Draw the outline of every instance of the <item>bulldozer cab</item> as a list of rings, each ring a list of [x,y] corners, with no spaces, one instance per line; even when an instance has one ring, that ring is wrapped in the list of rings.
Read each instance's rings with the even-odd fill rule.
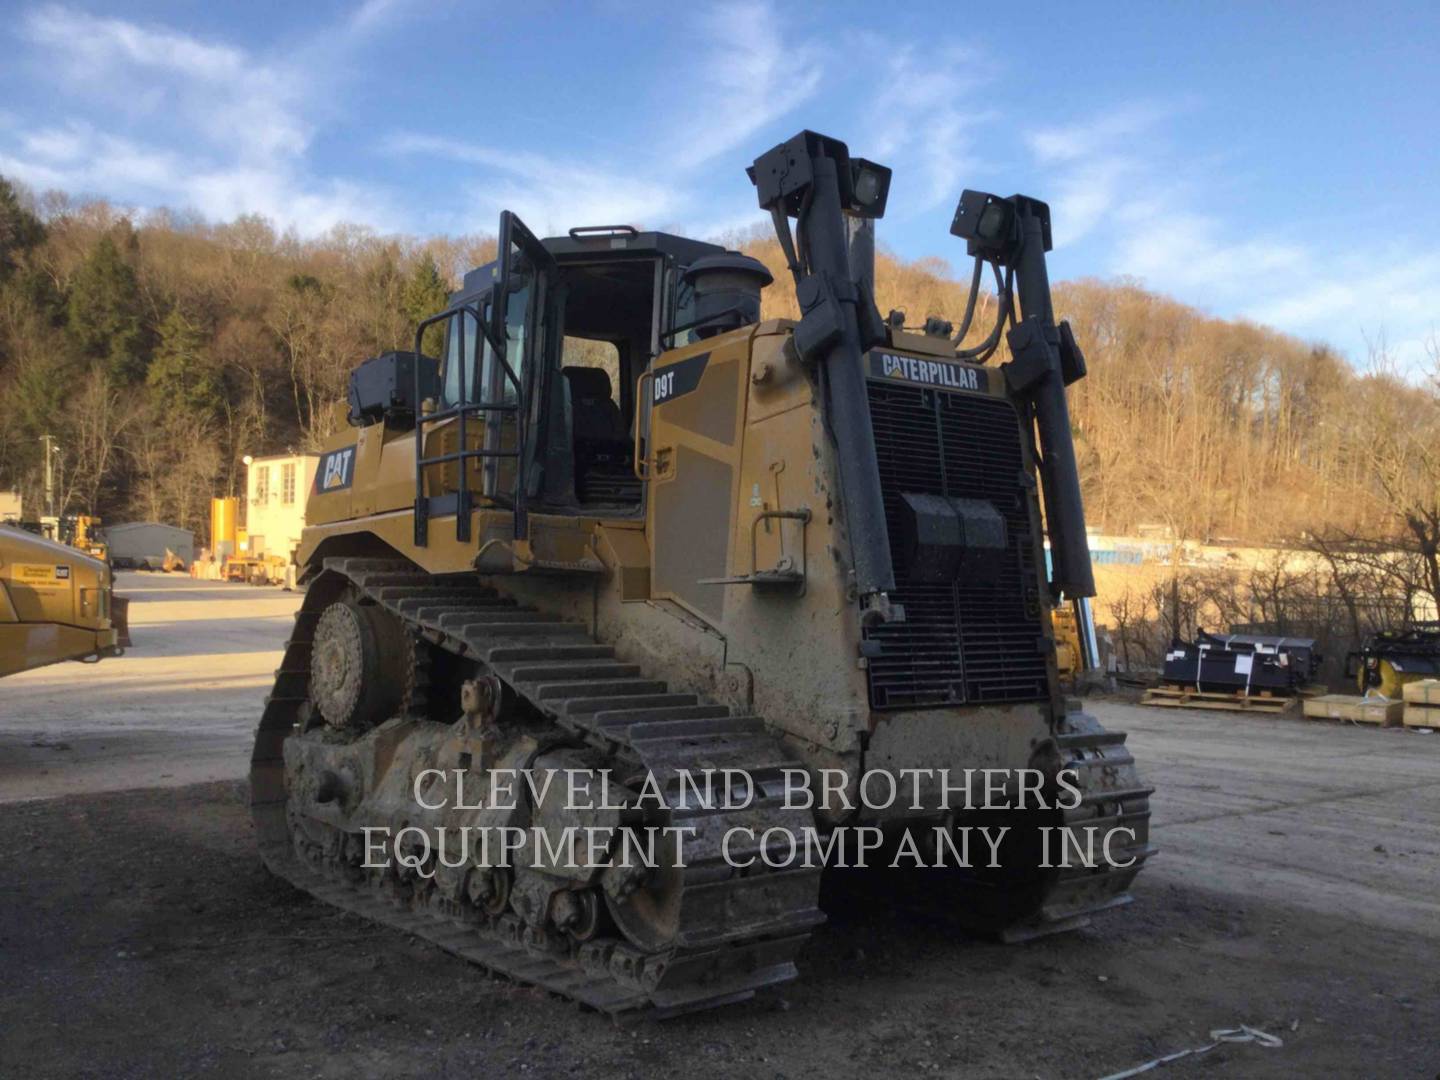
[[[470,513],[479,500],[513,510],[516,538],[525,538],[529,511],[611,518],[636,518],[644,513],[644,487],[632,464],[647,421],[636,383],[687,320],[687,292],[680,278],[690,263],[724,249],[681,237],[616,226],[571,229],[567,236],[538,240],[517,216],[506,211],[501,217],[497,260],[469,273],[449,309],[420,325],[416,349],[428,326],[442,324],[446,335],[440,365],[440,395],[417,419],[416,542],[424,545],[427,518],[456,514],[457,539],[468,540]]]

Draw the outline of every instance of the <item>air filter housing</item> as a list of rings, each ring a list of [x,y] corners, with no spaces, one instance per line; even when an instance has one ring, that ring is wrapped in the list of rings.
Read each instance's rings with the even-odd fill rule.
[[[735,252],[702,257],[685,270],[682,280],[694,290],[694,309],[695,331],[698,337],[709,337],[760,321],[761,290],[773,282],[773,277],[763,263],[751,257]]]

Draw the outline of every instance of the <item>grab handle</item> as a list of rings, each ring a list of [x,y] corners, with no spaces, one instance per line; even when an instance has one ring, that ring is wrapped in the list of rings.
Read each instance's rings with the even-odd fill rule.
[[[653,385],[654,370],[647,370],[638,377],[636,385],[636,418],[634,442],[632,458],[632,470],[637,479],[644,481],[649,479],[649,461],[642,459],[641,443],[653,411],[646,408],[649,398],[642,392],[647,380],[651,380]]]

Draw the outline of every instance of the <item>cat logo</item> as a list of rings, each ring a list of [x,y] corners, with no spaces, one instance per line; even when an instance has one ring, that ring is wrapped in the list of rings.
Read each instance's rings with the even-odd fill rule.
[[[353,459],[356,447],[352,446],[326,453],[322,458],[317,469],[316,478],[316,491],[322,494],[345,489],[351,487]]]
[[[895,380],[922,384],[944,390],[983,391],[988,389],[985,373],[975,368],[947,362],[880,352],[870,353],[870,375]]]

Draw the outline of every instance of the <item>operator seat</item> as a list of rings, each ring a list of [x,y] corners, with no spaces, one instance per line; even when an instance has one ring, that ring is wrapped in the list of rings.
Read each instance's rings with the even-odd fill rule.
[[[577,494],[581,501],[629,502],[639,498],[639,487],[631,472],[631,448],[620,409],[612,398],[610,376],[603,369],[581,366],[564,366],[561,371],[569,387],[572,412],[572,436]]]
[[[619,409],[612,397],[611,380],[604,369],[581,366],[564,366],[561,370],[569,385],[573,415],[573,440],[577,450],[582,446],[597,448],[603,445],[626,443],[623,420]]]

